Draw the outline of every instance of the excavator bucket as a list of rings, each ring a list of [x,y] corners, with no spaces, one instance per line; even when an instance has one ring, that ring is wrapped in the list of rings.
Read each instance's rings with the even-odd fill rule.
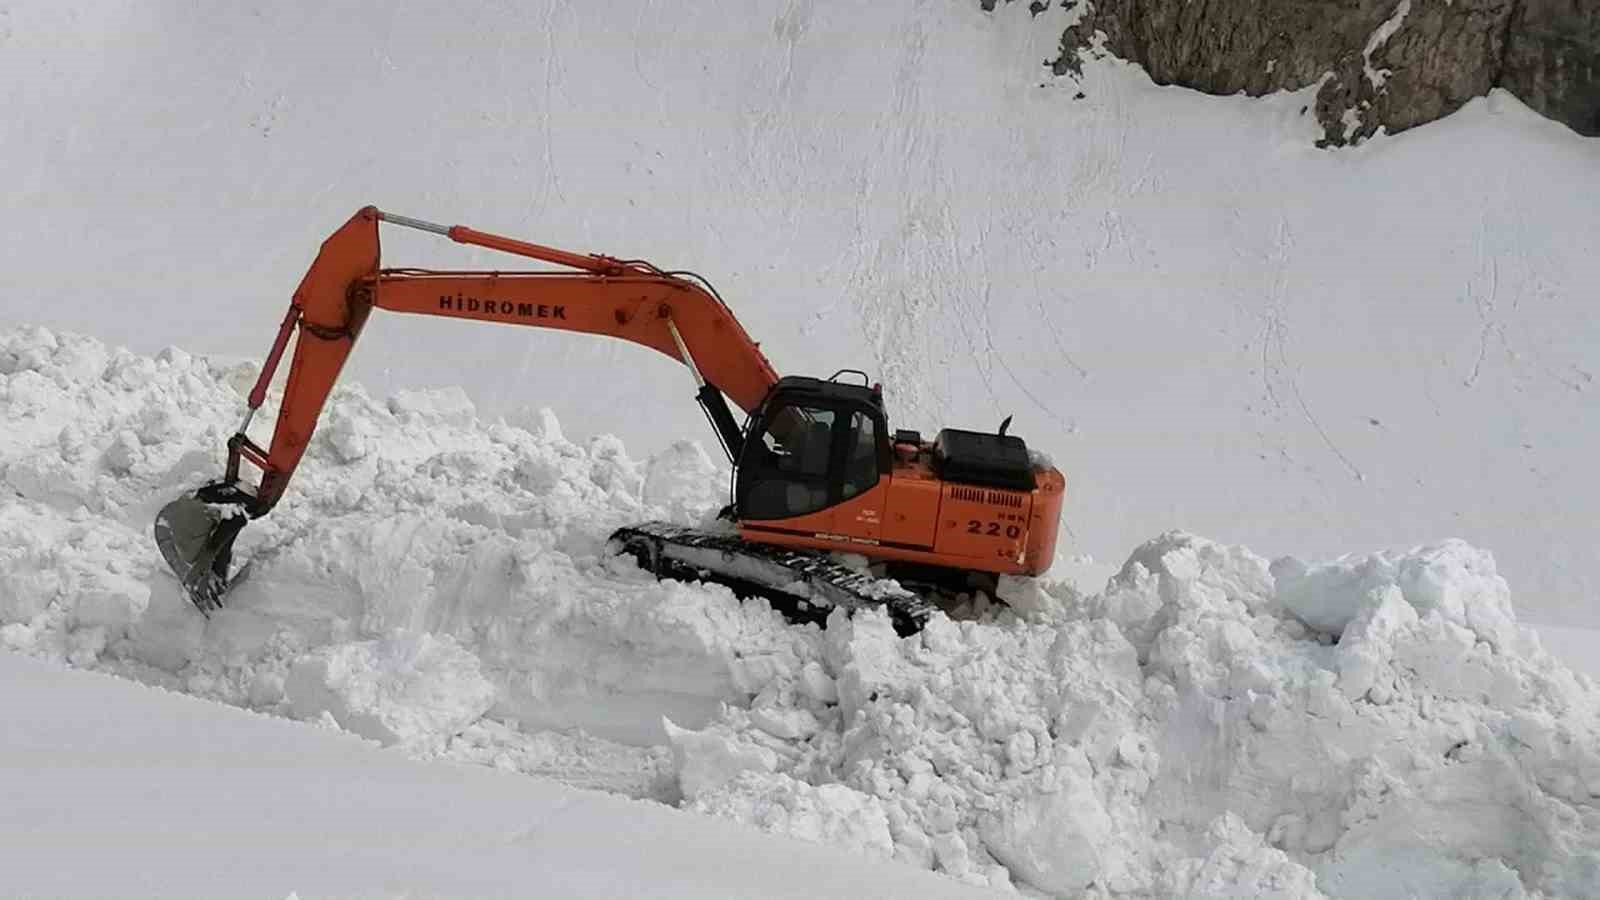
[[[157,514],[153,527],[155,540],[165,560],[178,579],[191,602],[206,615],[222,606],[225,595],[246,573],[245,568],[229,576],[234,541],[249,519],[242,506],[236,502],[217,502],[220,485],[213,485],[167,504]]]

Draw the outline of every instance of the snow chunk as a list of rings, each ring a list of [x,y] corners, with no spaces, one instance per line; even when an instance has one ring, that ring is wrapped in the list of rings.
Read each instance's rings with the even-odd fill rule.
[[[370,428],[363,417],[353,414],[347,406],[336,406],[329,414],[320,432],[323,439],[339,461],[349,463],[362,459],[370,450]]]
[[[893,857],[894,847],[885,810],[879,800],[840,784],[813,786],[782,774],[765,776],[752,772],[741,773],[714,790],[699,793],[686,807],[692,811],[729,818],[767,831],[821,844],[828,844],[886,860]]]
[[[1392,684],[1396,676],[1391,669],[1396,640],[1418,623],[1418,616],[1397,587],[1392,585],[1369,592],[1369,602],[1353,621],[1343,629],[1343,636],[1339,645],[1337,666],[1340,675],[1339,688],[1351,700],[1365,697],[1375,703],[1385,703],[1393,696]]]
[[[130,629],[127,651],[131,657],[167,672],[176,673],[206,654],[206,621],[198,615],[174,578],[164,575],[153,581],[148,603],[143,613]]]
[[[25,622],[42,613],[59,590],[60,575],[41,565],[37,557],[29,558],[8,548],[0,548],[0,622]]]
[[[727,498],[728,472],[716,465],[697,441],[678,441],[650,459],[646,465],[641,494],[644,502],[662,508],[664,519],[692,525],[716,510]]]
[[[426,634],[325,647],[296,659],[282,688],[296,718],[314,719],[327,712],[345,729],[389,745],[399,744],[415,750],[438,746],[489,710],[495,700],[495,688],[481,673],[478,658],[451,638]]]
[[[836,682],[824,669],[821,664],[815,661],[809,661],[803,666],[799,676],[798,689],[815,702],[827,704],[837,703],[838,693]]]
[[[1497,573],[1492,555],[1456,539],[1401,552],[1388,551],[1341,557],[1333,561],[1311,566],[1289,557],[1272,563],[1271,572],[1276,581],[1278,599],[1304,623],[1324,633],[1338,634],[1391,586],[1399,589],[1406,602],[1422,614],[1437,610],[1446,621],[1471,629],[1476,637],[1505,648],[1518,638],[1508,585]]]
[[[1170,624],[1210,614],[1274,614],[1278,608],[1272,576],[1265,560],[1242,547],[1230,547],[1182,532],[1169,532],[1138,547],[1103,592],[1084,603],[1092,613],[1115,622],[1144,657],[1157,634]]]
[[[900,641],[887,614],[879,610],[862,610],[852,617],[844,609],[836,609],[828,616],[827,641],[828,658],[837,674],[836,688],[843,713],[847,721],[876,700],[880,690],[888,691],[905,682],[898,645]]]
[[[440,423],[463,428],[471,426],[475,422],[476,408],[460,386],[452,386],[447,388],[420,390],[398,390],[388,401],[388,410],[403,423]]]
[[[1317,888],[1314,873],[1279,850],[1266,845],[1261,834],[1251,831],[1240,817],[1232,813],[1226,813],[1213,821],[1206,831],[1206,842],[1213,846],[1204,858],[1187,859],[1174,866],[1164,880],[1163,895],[1198,900],[1229,900],[1240,897],[1267,898],[1274,900],[1322,900],[1326,895]]]
[[[24,372],[37,371],[47,366],[60,345],[54,333],[44,327],[29,325],[20,325],[0,334],[0,375],[11,376]]]
[[[554,411],[548,407],[533,408],[529,407],[520,407],[505,417],[507,424],[524,430],[534,437],[544,442],[551,443],[564,441],[564,434]]]
[[[771,749],[748,742],[721,726],[698,732],[681,728],[664,718],[663,723],[676,762],[681,792],[685,799],[693,801],[703,794],[717,790],[746,771],[773,773],[778,767],[778,757]]]
[[[131,577],[109,573],[92,573],[81,582],[73,598],[72,617],[78,626],[104,627],[120,631],[138,620],[149,606],[151,593],[148,585]]]
[[[1114,827],[1094,790],[1091,766],[1082,751],[1071,747],[1064,752],[1057,764],[1037,775],[1031,790],[1024,790],[1003,800],[998,810],[979,818],[979,830],[990,853],[1008,866],[1012,873],[1034,886],[1058,895],[1082,891],[1102,873],[1102,851]]]

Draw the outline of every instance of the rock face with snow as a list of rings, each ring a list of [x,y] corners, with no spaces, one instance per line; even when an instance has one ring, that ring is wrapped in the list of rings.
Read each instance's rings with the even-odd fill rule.
[[[1072,70],[1081,51],[1103,33],[1105,50],[1144,67],[1157,83],[1181,85],[1220,95],[1243,92],[1254,96],[1321,83],[1314,107],[1328,144],[1342,144],[1370,137],[1381,127],[1392,133],[1440,118],[1495,87],[1506,88],[1536,110],[1586,135],[1600,135],[1600,5],[1562,0],[1361,0],[1333,5],[1315,0],[1275,0],[1196,4],[1174,0],[1085,0],[1086,12],[1063,35],[1061,57],[1052,64],[1058,74]]]
[[[1535,109],[1587,136],[1600,135],[1600,6],[1585,0],[1518,0],[1508,27],[1501,73],[1501,83]]]
[[[545,413],[486,423],[455,391],[376,402],[356,387],[340,389],[284,503],[245,532],[237,552],[255,562],[251,576],[209,620],[189,608],[152,547],[148,521],[161,502],[211,474],[252,372],[172,351],[147,359],[79,337],[26,328],[0,332],[0,398],[9,416],[0,455],[0,647],[110,672],[275,714],[323,722],[405,749],[620,788],[779,833],[942,872],[975,885],[1103,897],[1600,896],[1600,690],[1551,659],[1515,617],[1510,592],[1489,554],[1457,540],[1306,564],[1174,531],[1143,543],[1101,592],[1085,596],[1063,582],[1006,579],[1002,606],[963,621],[937,615],[919,635],[901,638],[883,613],[833,614],[826,630],[788,625],[761,601],[742,602],[720,587],[658,582],[603,548],[615,524],[663,514],[684,521],[716,510],[725,476],[693,446],[635,463],[614,437],[573,444]],[[628,779],[602,780],[605,756],[632,770]],[[586,729],[651,749],[595,744]]]

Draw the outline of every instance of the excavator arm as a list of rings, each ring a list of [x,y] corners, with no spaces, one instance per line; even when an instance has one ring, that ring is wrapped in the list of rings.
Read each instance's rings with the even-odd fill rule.
[[[750,413],[779,379],[769,361],[709,285],[691,273],[663,271],[647,262],[573,253],[457,226],[442,226],[365,207],[328,238],[296,290],[247,403],[244,420],[228,443],[229,455],[225,478],[165,507],[155,522],[157,543],[198,607],[214,609],[228,586],[227,568],[233,541],[246,520],[266,514],[280,500],[313,435],[323,407],[373,308],[604,335],[644,345],[687,365],[699,386],[699,399],[730,457],[737,457],[740,432],[723,397]],[[475,272],[380,267],[379,222],[436,233],[453,240],[559,265],[575,271]],[[268,447],[260,447],[245,434],[296,331],[296,340],[278,417]],[[253,494],[241,483],[241,463],[248,462],[262,471]]]
[[[262,480],[249,513],[261,516],[278,501],[312,437],[323,406],[372,309],[607,335],[641,344],[687,365],[693,371],[721,442],[732,454],[738,431],[719,396],[723,395],[746,412],[753,411],[779,376],[725,304],[704,285],[683,273],[666,273],[647,263],[573,253],[455,226],[447,227],[394,215],[367,206],[328,238],[297,290],[248,402],[251,414],[259,407],[293,331],[300,330],[270,448],[257,447],[240,429],[230,446],[229,481],[236,481],[240,457],[262,468]],[[580,271],[476,272],[379,268],[379,221],[438,233],[454,240],[561,265]]]

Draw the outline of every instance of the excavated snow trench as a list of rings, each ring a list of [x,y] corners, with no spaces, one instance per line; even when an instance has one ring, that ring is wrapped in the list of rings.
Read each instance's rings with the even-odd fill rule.
[[[1458,542],[1308,565],[1172,532],[1141,545],[1102,593],[1082,597],[1063,584],[1017,580],[1002,586],[1009,608],[974,622],[937,618],[922,634],[901,640],[878,613],[804,628],[718,588],[655,582],[602,547],[611,528],[648,518],[696,522],[719,502],[725,475],[692,443],[638,464],[610,437],[571,443],[548,412],[482,422],[459,390],[401,395],[379,403],[355,387],[338,390],[286,501],[241,538],[239,555],[257,563],[226,609],[206,621],[182,600],[148,537],[159,504],[220,470],[223,443],[255,371],[170,351],[142,358],[82,337],[20,327],[0,334],[0,646],[349,731],[422,755],[466,759],[644,797],[1030,894],[1135,897],[1600,897],[1600,692],[1551,658],[1514,618],[1508,590],[1487,553]]]

